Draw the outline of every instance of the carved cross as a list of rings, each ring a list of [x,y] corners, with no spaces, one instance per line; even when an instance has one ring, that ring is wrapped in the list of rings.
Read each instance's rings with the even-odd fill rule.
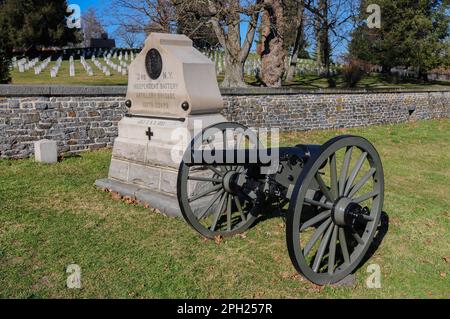
[[[154,135],[154,134],[151,129],[151,128],[150,126],[146,132],[147,137],[148,135],[149,141],[151,141],[151,140]]]

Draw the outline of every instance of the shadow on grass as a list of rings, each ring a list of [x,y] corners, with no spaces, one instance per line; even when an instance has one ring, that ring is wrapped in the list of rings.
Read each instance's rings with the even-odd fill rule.
[[[377,230],[377,232],[369,249],[365,256],[361,262],[358,266],[355,271],[363,266],[367,261],[371,259],[376,252],[378,250],[382,243],[389,230],[389,217],[387,213],[383,211],[381,217],[380,224]]]

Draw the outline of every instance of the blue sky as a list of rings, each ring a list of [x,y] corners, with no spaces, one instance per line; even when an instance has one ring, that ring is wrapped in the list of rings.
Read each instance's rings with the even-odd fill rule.
[[[80,6],[81,10],[81,15],[85,11],[90,7],[96,8],[98,13],[100,17],[104,22],[108,22],[110,15],[110,5],[111,1],[105,0],[67,0],[68,4],[76,4]],[[335,49],[334,55],[338,56],[343,53],[346,49],[346,45],[344,44]],[[112,38],[114,38],[113,33],[116,27],[114,26],[106,26],[107,31]],[[247,28],[247,23],[244,22],[242,25],[242,39],[244,39]],[[121,41],[117,39],[116,40],[118,46],[123,46],[123,43],[119,42]],[[254,44],[253,49],[256,48]]]
[[[93,7],[97,8],[98,10],[103,9],[107,9],[109,1],[103,0],[67,0],[68,4],[77,4],[80,6],[82,10],[86,10],[87,8],[92,6]]]
[[[68,5],[69,4],[75,4],[80,6],[82,15],[89,7],[93,7],[96,8],[99,15],[99,17],[106,19],[108,18],[109,6],[107,5],[111,2],[110,1],[104,0],[67,0]],[[109,28],[108,32],[111,33],[114,31],[114,28]]]

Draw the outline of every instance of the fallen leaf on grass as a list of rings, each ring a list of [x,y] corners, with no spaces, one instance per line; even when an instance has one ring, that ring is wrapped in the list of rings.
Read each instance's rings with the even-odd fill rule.
[[[133,198],[129,196],[125,196],[123,199],[125,203],[130,204],[128,205],[133,205],[137,204],[137,202],[136,198]]]
[[[444,261],[448,264],[450,264],[450,258],[446,257],[443,257]]]
[[[443,272],[439,275],[443,278],[446,278],[446,273]]]
[[[222,243],[223,239],[223,237],[221,236],[216,236],[215,239],[214,238],[216,244],[219,245]]]
[[[122,197],[119,193],[115,192],[110,193],[112,194],[112,198],[115,200],[121,200],[122,198]]]

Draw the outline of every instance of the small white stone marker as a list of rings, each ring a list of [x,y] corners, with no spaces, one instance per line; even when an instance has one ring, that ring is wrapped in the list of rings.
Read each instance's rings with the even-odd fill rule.
[[[52,164],[57,163],[57,144],[55,141],[47,140],[42,140],[35,142],[35,158],[36,162],[41,163]]]

